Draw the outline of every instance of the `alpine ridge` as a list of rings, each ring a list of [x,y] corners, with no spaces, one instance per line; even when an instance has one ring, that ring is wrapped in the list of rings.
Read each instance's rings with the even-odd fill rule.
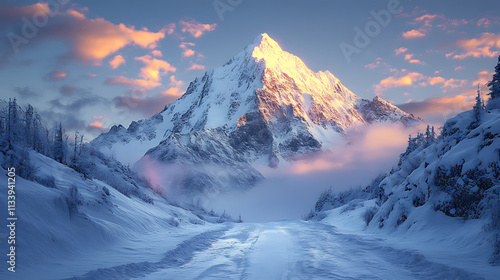
[[[248,186],[263,178],[254,168],[256,163],[277,167],[281,161],[291,161],[301,156],[328,148],[332,139],[352,126],[377,122],[399,122],[409,126],[421,122],[418,118],[404,112],[378,96],[372,100],[362,99],[353,93],[329,71],[316,73],[309,69],[301,59],[283,50],[278,43],[265,34],[261,34],[252,43],[222,66],[206,72],[204,76],[191,82],[183,96],[149,119],[134,122],[126,129],[122,126],[115,126],[107,133],[101,135],[92,142],[104,152],[110,153],[125,164],[134,164],[138,170],[144,169],[146,161],[155,160],[168,165],[182,166],[182,175],[173,181],[170,173],[168,181],[184,190],[215,192],[229,188]]]

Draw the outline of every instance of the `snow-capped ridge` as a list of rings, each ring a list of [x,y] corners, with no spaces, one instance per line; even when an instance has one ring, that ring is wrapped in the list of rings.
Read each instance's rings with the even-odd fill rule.
[[[160,160],[175,164],[173,153],[181,153],[182,147],[188,147],[194,151],[203,151],[206,161],[219,164],[224,163],[220,168],[231,168],[229,162],[233,161],[235,166],[243,166],[240,159],[251,165],[261,159],[267,160],[269,166],[276,167],[284,160],[289,161],[307,154],[327,149],[332,141],[351,126],[381,121],[400,122],[409,125],[419,121],[395,107],[378,99],[372,101],[359,98],[353,93],[329,71],[315,73],[307,67],[301,59],[283,50],[275,40],[263,33],[224,65],[208,71],[201,77],[193,80],[182,97],[166,106],[162,111],[149,119],[135,122],[126,130],[118,128],[98,137],[94,142],[105,153],[111,153],[118,159],[127,164],[133,165],[145,155],[171,155]],[[193,164],[199,164],[201,158],[195,154],[187,159],[193,160]],[[165,139],[184,139],[177,144],[165,143]],[[218,182],[211,179],[206,181]],[[249,174],[256,173],[250,170]]]

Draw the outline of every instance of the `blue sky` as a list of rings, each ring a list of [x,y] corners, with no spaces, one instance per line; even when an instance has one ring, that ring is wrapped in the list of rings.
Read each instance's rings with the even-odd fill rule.
[[[453,114],[471,107],[477,83],[486,94],[485,82],[490,78],[500,52],[500,1],[414,1],[403,0],[398,3],[393,1],[281,1],[218,0],[214,1],[74,1],[52,0],[45,4],[34,1],[7,1],[0,4],[0,98],[16,97],[20,104],[32,103],[50,123],[61,121],[68,131],[79,130],[91,138],[115,124],[127,125],[133,120],[150,116],[181,95],[194,77],[203,75],[205,71],[223,64],[247,45],[260,33],[267,33],[280,44],[283,49],[298,56],[314,71],[330,71],[358,96],[372,99],[376,94],[437,125]],[[368,44],[361,47],[346,60],[340,44],[355,46],[356,27],[366,32],[366,27],[375,28]],[[33,24],[34,16],[39,26],[33,34],[23,35],[24,18]],[[385,27],[375,21],[373,13],[391,15]],[[12,46],[13,34],[21,36],[21,44],[17,36],[17,53]],[[388,12],[388,4],[400,8],[396,13]],[[55,11],[55,2],[64,2]]]

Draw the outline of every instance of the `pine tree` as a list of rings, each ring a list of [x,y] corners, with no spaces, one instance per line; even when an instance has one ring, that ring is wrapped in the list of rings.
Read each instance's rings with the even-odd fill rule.
[[[480,91],[478,86],[475,106],[474,104],[473,109],[473,115],[472,124],[474,124],[470,127],[476,128],[478,125],[481,119],[482,114],[484,110],[484,105],[482,100]]]
[[[500,108],[500,57],[499,55],[498,62],[495,68],[495,72],[493,75],[492,80],[486,85],[488,86],[490,91],[488,94],[489,96],[490,94],[490,98],[488,102],[488,109],[493,109]]]
[[[33,122],[34,108],[30,105],[28,104],[25,114],[25,134],[24,139],[25,137],[26,145],[29,147],[31,147],[33,142],[33,132],[32,134],[33,126]]]
[[[427,125],[425,136],[425,145],[430,145],[432,143],[431,138],[431,134],[430,127],[431,126]]]
[[[53,156],[55,160],[61,163],[65,162],[64,161],[64,146],[63,135],[63,131],[61,123],[60,123],[56,130],[54,138],[54,145]]]

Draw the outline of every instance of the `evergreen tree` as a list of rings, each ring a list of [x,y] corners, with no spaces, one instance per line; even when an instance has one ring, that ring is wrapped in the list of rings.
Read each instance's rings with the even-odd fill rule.
[[[498,62],[495,68],[495,72],[491,81],[487,84],[490,90],[490,94],[489,92],[490,98],[491,100],[495,99],[500,98],[500,57],[499,55]]]
[[[61,163],[65,162],[64,161],[64,146],[63,135],[63,131],[61,123],[59,123],[59,125],[56,129],[54,139],[54,143],[53,156],[55,160]]]
[[[33,122],[34,108],[30,105],[28,105],[25,114],[25,135],[24,137],[26,142],[26,146],[31,147],[33,144],[33,132],[32,134],[33,126]]]
[[[470,128],[476,128],[479,124],[482,115],[484,110],[484,105],[482,100],[480,91],[478,86],[475,106],[474,104],[473,109],[473,117],[472,122]]]

